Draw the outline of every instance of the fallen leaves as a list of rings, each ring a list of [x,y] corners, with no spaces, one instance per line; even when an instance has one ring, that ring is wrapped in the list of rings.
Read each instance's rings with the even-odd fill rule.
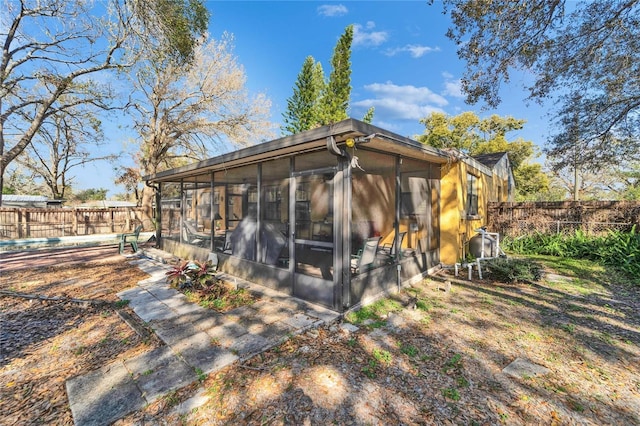
[[[0,293],[0,349],[0,410],[3,424],[14,425],[46,424],[73,425],[65,388],[66,379],[98,368],[120,357],[129,357],[158,344],[157,338],[144,341],[116,315],[110,303],[117,300],[116,292],[132,286],[147,276],[136,267],[121,261],[111,264],[88,264],[76,267],[62,267],[3,272],[0,282],[0,288],[10,292],[9,287],[19,287],[22,293],[43,295],[43,298],[27,299]],[[101,303],[77,303],[68,299],[90,299]],[[61,300],[46,299],[65,298]]]

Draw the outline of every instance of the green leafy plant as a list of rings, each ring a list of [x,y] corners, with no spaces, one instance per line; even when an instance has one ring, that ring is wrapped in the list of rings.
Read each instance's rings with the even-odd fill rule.
[[[211,261],[202,262],[194,261],[183,261],[166,273],[167,280],[172,287],[182,289],[188,287],[192,287],[198,289],[202,289],[212,285],[217,281],[216,274],[217,268],[213,265]]]
[[[201,262],[195,261],[192,267],[188,270],[188,274],[194,283],[196,285],[202,288],[212,285],[216,281],[216,277],[217,267],[213,265],[211,261]]]
[[[125,300],[121,300],[114,302],[115,309],[116,308],[123,308],[127,306],[130,302],[130,300],[124,299]]]
[[[165,274],[170,285],[175,288],[181,289],[187,286],[190,279],[189,271],[192,267],[192,263],[189,261],[182,261]]]
[[[459,354],[454,354],[447,362],[445,365],[448,368],[456,368],[460,366],[462,360],[462,356]]]
[[[457,389],[453,388],[447,388],[442,390],[442,394],[444,397],[453,401],[459,401],[461,397]]]
[[[401,352],[406,355],[410,357],[414,357],[418,354],[418,350],[415,346],[411,345],[401,344],[400,349]]]
[[[376,369],[377,363],[375,360],[371,359],[370,361],[369,359],[368,365],[364,366],[361,371],[368,377],[372,379],[376,377]]]
[[[528,259],[506,258],[498,258],[489,260],[484,263],[486,276],[491,279],[499,282],[510,283],[532,281],[538,281],[542,278],[543,272],[543,267],[538,263]]]
[[[469,381],[463,376],[458,376],[456,379],[456,383],[459,388],[464,388],[469,386]]]
[[[198,368],[195,368],[195,371],[198,378],[199,382],[203,382],[207,378],[207,374],[204,373],[202,369]]]
[[[636,284],[640,284],[640,233],[634,225],[629,232],[617,231],[609,231],[606,235],[598,236],[591,236],[579,230],[570,235],[557,234],[549,235],[539,233],[513,238],[505,238],[502,244],[505,249],[512,253],[546,255],[577,259],[587,259],[592,260],[600,264],[612,267],[630,277]]]
[[[385,350],[381,350],[375,349],[373,351],[373,355],[374,357],[377,361],[382,363],[388,365],[392,362],[392,357],[391,353]]]

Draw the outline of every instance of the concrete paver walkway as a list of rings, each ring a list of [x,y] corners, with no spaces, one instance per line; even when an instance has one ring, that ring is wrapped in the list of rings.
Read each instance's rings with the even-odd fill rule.
[[[149,325],[166,345],[131,359],[118,361],[85,375],[68,380],[66,386],[74,421],[77,426],[107,425],[148,404],[170,391],[187,385],[197,380],[201,374],[211,373],[239,360],[243,360],[283,342],[290,336],[335,320],[339,314],[335,312],[242,280],[230,277],[229,280],[261,296],[259,301],[252,305],[238,308],[223,314],[217,313],[187,301],[185,296],[167,284],[165,274],[170,267],[148,259],[141,259],[134,262],[151,277],[118,294],[122,300],[130,300],[129,305],[139,317]]]

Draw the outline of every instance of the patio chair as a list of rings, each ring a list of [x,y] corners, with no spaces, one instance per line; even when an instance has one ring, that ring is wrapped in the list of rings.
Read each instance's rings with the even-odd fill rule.
[[[185,238],[185,242],[195,245],[204,246],[211,240],[211,234],[198,231],[192,223],[185,219],[184,224]]]
[[[226,254],[233,254],[232,237],[232,233],[233,231],[229,230],[225,231],[225,240],[223,248],[223,253]]]
[[[391,260],[395,258],[398,247],[402,248],[402,244],[407,232],[400,232],[397,239],[395,235],[391,243],[383,244],[379,251],[382,254],[386,256]],[[398,245],[395,244],[398,243]]]
[[[358,274],[372,267],[376,258],[380,237],[372,237],[365,240],[362,250],[361,248],[357,255],[352,255],[351,264],[351,272],[354,274]]]
[[[129,233],[121,234],[119,244],[119,253],[122,254],[127,243],[130,243],[134,253],[138,251],[138,241],[139,235],[143,227],[142,225],[138,225],[135,229],[133,233]]]

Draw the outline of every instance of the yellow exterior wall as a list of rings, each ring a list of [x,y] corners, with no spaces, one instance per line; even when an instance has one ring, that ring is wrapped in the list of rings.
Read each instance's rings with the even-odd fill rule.
[[[451,265],[461,260],[465,254],[465,243],[476,234],[474,230],[486,224],[487,202],[496,195],[497,190],[492,183],[493,179],[483,171],[462,161],[442,165],[441,174],[440,244],[440,259],[443,264]],[[478,195],[478,215],[474,217],[467,217],[466,210],[467,172],[477,177]]]

